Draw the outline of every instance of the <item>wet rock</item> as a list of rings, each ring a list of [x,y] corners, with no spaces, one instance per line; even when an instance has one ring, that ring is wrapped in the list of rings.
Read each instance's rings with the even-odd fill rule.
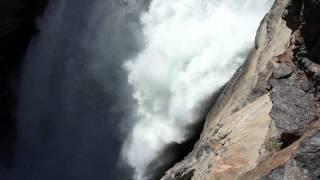
[[[278,79],[287,78],[291,76],[292,72],[291,68],[287,65],[283,63],[280,63],[282,64],[278,64],[280,65],[274,69],[273,73],[273,77],[274,79]]]
[[[273,103],[273,106],[270,114],[275,123],[276,127],[283,133],[299,135],[303,133],[310,124],[311,122],[315,120],[317,112],[317,107],[315,103],[315,99],[313,95],[306,93],[300,88],[298,80],[290,79],[282,79],[278,80],[272,80],[270,83],[273,88],[271,95],[271,99]]]

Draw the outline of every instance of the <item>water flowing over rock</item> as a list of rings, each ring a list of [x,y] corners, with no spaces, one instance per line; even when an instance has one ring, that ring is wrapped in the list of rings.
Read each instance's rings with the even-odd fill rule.
[[[207,116],[205,125],[201,137],[190,154],[182,161],[178,163],[166,173],[162,180],[186,179],[190,180],[239,179],[247,180],[252,179],[278,180],[291,179],[319,179],[319,164],[317,159],[319,155],[319,82],[318,74],[319,70],[318,59],[319,53],[318,49],[319,29],[319,23],[314,20],[320,18],[319,1],[297,0],[276,0],[272,8],[262,22],[256,36],[256,47],[243,65],[228,83],[218,101]],[[252,125],[246,125],[252,121]]]
[[[0,121],[0,180],[43,180],[72,179],[80,180],[97,179],[124,180],[128,179],[145,180],[249,180],[316,180],[320,178],[320,0],[275,0],[269,12],[261,19],[271,5],[272,0],[210,0],[80,0],[61,0],[51,1],[43,17],[38,19],[47,5],[47,0],[2,0],[0,4]],[[193,139],[189,139],[201,125],[201,119],[205,119],[203,130],[195,145]],[[194,148],[184,158],[178,155],[186,146]],[[168,166],[178,157],[183,159],[168,170]]]
[[[159,156],[164,149],[171,144],[182,144],[194,134],[189,128],[199,123],[206,112],[207,106],[211,104],[213,100],[212,96],[222,88],[236,70],[244,61],[250,49],[254,44],[254,35],[261,19],[271,6],[273,1],[269,0],[248,0],[241,2],[234,0],[217,1],[189,0],[178,0],[174,2],[170,0],[152,0],[148,10],[141,17],[143,40],[145,45],[136,57],[132,57],[125,65],[128,72],[128,80],[133,90],[132,96],[136,102],[135,121],[133,129],[126,142],[123,152],[124,159],[135,169],[137,180],[150,179],[144,175],[149,173],[150,162],[156,166],[170,160],[170,153],[166,156]]]

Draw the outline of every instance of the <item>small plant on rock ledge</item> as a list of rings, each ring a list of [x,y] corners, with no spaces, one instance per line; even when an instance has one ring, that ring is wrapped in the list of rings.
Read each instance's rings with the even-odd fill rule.
[[[265,145],[265,149],[270,152],[275,152],[281,150],[282,144],[283,144],[279,138],[273,137],[272,138],[271,137]]]

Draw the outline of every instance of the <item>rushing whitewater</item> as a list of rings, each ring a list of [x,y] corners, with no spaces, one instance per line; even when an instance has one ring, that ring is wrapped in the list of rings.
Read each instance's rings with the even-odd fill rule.
[[[260,21],[272,4],[273,0],[223,0],[153,0],[147,12],[143,13],[140,19],[142,25],[144,48],[133,58],[128,60],[124,66],[128,73],[128,81],[133,90],[133,97],[136,102],[136,108],[134,114],[136,120],[131,133],[123,148],[123,155],[125,159],[135,170],[135,179],[140,180],[146,179],[146,169],[167,145],[174,143],[182,143],[188,139],[191,132],[187,132],[187,127],[199,121],[204,104],[208,98],[228,81],[236,70],[244,61],[249,50],[253,45],[255,35]]]
[[[81,0],[57,0],[51,1],[43,18],[39,21],[40,33],[31,43],[23,67],[18,111],[17,136],[14,169],[8,179],[42,180],[71,179],[83,180],[94,179],[131,179],[131,170],[118,161],[120,150],[123,158],[135,171],[135,179],[144,180],[156,173],[158,166],[170,160],[171,154],[165,154],[167,145],[184,143],[190,136],[189,127],[197,123],[203,115],[203,108],[212,95],[227,82],[235,71],[244,61],[248,50],[252,47],[255,33],[260,21],[267,10],[272,5],[272,0],[151,0],[150,5],[148,0]],[[130,133],[123,144],[122,136]],[[154,171],[147,172],[151,165]],[[159,158],[161,162],[154,164]],[[125,129],[132,126],[131,130]]]

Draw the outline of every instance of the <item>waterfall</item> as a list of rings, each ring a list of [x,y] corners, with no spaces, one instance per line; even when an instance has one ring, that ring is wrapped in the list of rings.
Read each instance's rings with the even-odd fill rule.
[[[139,19],[140,13],[145,6],[144,1],[106,0],[55,0],[50,2],[44,16],[39,22],[40,33],[30,43],[23,68],[18,113],[18,140],[16,148],[15,169],[12,176],[14,180],[40,180],[75,179],[79,180],[98,179],[118,179],[125,180],[127,175],[130,180],[130,170],[118,161],[121,145],[126,132],[119,130],[126,121],[131,107],[127,104],[130,100],[130,94],[126,78],[126,74],[121,65],[139,49]]]
[[[203,110],[212,95],[228,81],[236,70],[244,61],[250,48],[252,48],[255,34],[260,21],[272,4],[273,0],[223,0],[80,0],[51,0],[44,16],[39,22],[40,33],[30,43],[23,67],[18,110],[17,141],[14,168],[10,180],[41,180],[74,179],[78,180],[99,179],[121,180],[130,179],[143,180],[151,178],[147,175],[156,172],[146,172],[154,160],[159,159],[154,168],[170,161],[171,153],[163,154],[168,145],[184,143],[193,134],[187,129],[198,123],[203,114]]]
[[[153,0],[147,12],[143,13],[140,19],[142,26],[143,49],[135,56],[127,60],[124,66],[128,73],[128,81],[133,89],[132,95],[136,102],[135,112],[135,124],[123,148],[124,159],[135,169],[135,179],[140,180],[147,179],[148,167],[152,161],[158,158],[160,163],[168,159],[158,156],[168,145],[175,143],[180,144],[187,140],[192,132],[188,132],[188,127],[198,122],[203,115],[202,111],[210,96],[225,84],[236,70],[244,61],[249,51],[253,46],[255,34],[261,20],[273,2],[272,0],[264,0],[260,1],[250,0],[243,1],[233,0]]]

